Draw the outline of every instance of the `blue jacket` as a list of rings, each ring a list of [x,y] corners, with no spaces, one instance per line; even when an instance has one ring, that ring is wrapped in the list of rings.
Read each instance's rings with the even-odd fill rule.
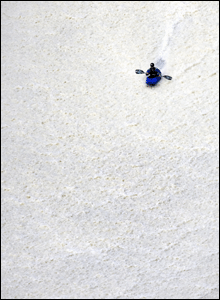
[[[160,77],[161,77],[161,71],[157,68],[155,68],[156,73],[157,71],[157,76]],[[150,70],[152,69],[148,69],[146,73],[146,75],[149,75],[150,74]]]

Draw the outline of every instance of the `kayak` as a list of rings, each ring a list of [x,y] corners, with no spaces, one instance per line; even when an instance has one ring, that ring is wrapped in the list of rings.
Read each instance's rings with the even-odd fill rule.
[[[149,78],[148,76],[146,79],[146,84],[149,85],[153,86],[157,84],[161,79],[161,77]]]
[[[168,80],[172,80],[172,77],[167,75],[163,75],[162,77],[161,71],[158,69],[155,70],[161,75],[153,78],[147,77],[146,82],[147,86],[153,86],[157,84],[161,79],[163,77],[167,79]],[[146,74],[143,70],[137,69],[135,71],[136,74],[144,74],[148,75],[150,73],[150,69],[148,70],[147,70]]]
[[[146,78],[146,84],[149,86],[153,86],[157,84],[161,79],[162,78],[158,76],[158,77],[151,78],[149,77]],[[160,70],[158,69],[156,69],[157,72],[161,75],[162,75]]]

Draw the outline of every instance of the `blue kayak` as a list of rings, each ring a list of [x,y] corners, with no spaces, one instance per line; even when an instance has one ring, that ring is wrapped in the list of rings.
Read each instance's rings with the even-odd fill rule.
[[[161,79],[161,77],[149,78],[147,76],[146,83],[148,85],[153,85],[153,86],[157,84]]]
[[[158,76],[158,77],[151,78],[147,77],[146,80],[146,84],[152,86],[156,85],[161,79],[162,78]],[[161,71],[158,69],[155,70],[161,75]],[[147,72],[148,72],[151,70],[149,69]]]

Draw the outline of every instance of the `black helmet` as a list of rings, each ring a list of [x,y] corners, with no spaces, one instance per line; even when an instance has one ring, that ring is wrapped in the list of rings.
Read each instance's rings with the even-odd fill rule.
[[[154,63],[152,63],[151,62],[150,67],[154,67]]]

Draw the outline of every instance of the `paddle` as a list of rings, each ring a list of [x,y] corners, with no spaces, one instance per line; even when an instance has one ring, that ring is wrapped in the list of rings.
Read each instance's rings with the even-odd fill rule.
[[[163,75],[162,77],[166,78],[168,80],[172,80],[172,77],[167,75]]]
[[[147,74],[145,72],[139,69],[138,69],[134,71],[136,72],[134,73],[139,74]],[[161,76],[169,80],[172,80],[172,77],[167,75],[165,75]]]
[[[135,71],[136,74],[145,74],[145,72],[141,70],[137,69]]]

